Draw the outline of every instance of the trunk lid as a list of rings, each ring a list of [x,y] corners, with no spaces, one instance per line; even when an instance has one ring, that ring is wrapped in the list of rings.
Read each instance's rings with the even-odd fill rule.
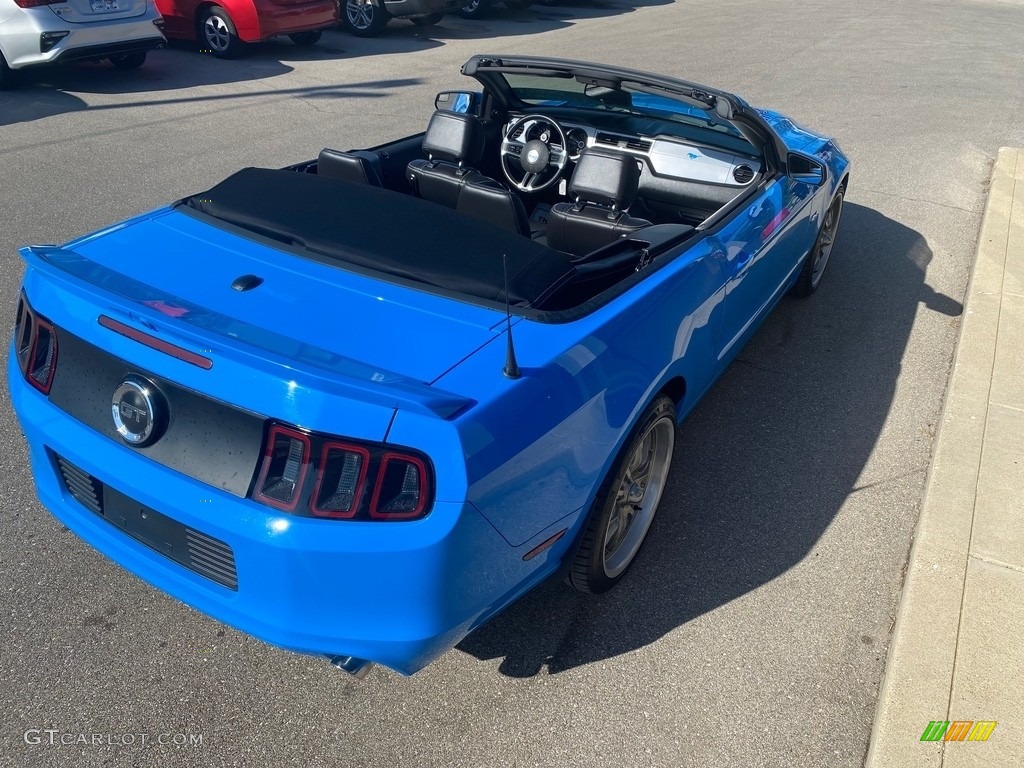
[[[65,2],[48,6],[62,20],[72,23],[88,23],[117,20],[139,16],[145,13],[148,0],[69,0]]]
[[[143,301],[152,309],[187,320],[206,311],[247,329],[224,332],[257,345],[272,340],[282,354],[311,362],[326,355],[429,384],[496,336],[495,326],[503,319],[498,312],[377,280],[342,269],[307,260],[239,236],[180,213],[167,211],[123,225],[66,246],[81,256],[143,285],[157,288],[160,296]],[[247,275],[255,287],[231,286]]]

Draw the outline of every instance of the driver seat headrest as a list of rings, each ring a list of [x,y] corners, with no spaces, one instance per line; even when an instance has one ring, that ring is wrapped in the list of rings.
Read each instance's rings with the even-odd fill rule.
[[[627,154],[593,146],[582,153],[574,170],[567,189],[569,198],[579,203],[592,203],[606,206],[619,210],[626,210],[635,201],[639,187],[640,171],[637,159]]]
[[[482,156],[484,145],[484,131],[483,126],[477,117],[473,115],[439,110],[432,115],[422,142],[422,148],[431,160],[444,160],[470,166],[476,165]]]

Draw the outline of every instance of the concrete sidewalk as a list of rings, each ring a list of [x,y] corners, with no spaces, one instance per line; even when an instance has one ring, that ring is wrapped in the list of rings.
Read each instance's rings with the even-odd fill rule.
[[[866,764],[867,768],[965,767],[1005,768],[1024,765],[1024,150],[1003,148],[995,163],[959,340],[926,493],[911,553]],[[930,721],[997,721],[987,741],[952,740],[962,730],[951,725],[944,740],[932,742],[920,740]]]

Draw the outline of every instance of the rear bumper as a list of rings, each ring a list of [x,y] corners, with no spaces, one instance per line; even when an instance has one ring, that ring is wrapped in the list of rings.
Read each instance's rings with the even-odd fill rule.
[[[504,602],[513,576],[519,556],[470,505],[438,502],[426,519],[411,523],[365,523],[311,519],[284,514],[222,492],[172,471],[97,433],[65,414],[24,382],[10,352],[8,382],[13,405],[25,433],[39,498],[52,514],[92,546],[154,586],[202,612],[272,644],[298,652],[361,657],[411,675],[456,643],[485,615]],[[237,591],[221,585],[139,542],[71,496],[53,461],[55,453],[136,502],[194,530],[225,543],[232,550],[237,574]]]
[[[256,16],[258,28],[247,27],[239,22],[238,29],[239,37],[247,42],[254,42],[276,36],[330,28],[337,24],[337,5],[332,1],[291,5],[279,5],[267,0],[256,0],[255,5],[257,12]]]
[[[409,17],[424,16],[439,13],[455,12],[464,4],[464,0],[385,0],[384,4],[387,11],[392,17]]]
[[[5,24],[11,29],[4,28],[4,54],[11,69],[18,69],[84,60],[93,60],[136,51],[147,51],[163,46],[166,41],[159,28],[153,23],[161,18],[153,5],[149,4],[145,13],[139,16],[120,20],[74,23],[64,21],[47,7],[27,9]],[[45,53],[41,51],[40,36],[45,32],[68,33]]]
[[[78,61],[96,60],[129,53],[150,51],[164,46],[165,40],[162,36],[117,43],[102,44],[77,48],[72,48],[62,51],[51,63],[68,63]]]

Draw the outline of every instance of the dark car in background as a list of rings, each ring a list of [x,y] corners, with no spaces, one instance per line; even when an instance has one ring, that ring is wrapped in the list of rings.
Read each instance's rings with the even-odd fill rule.
[[[440,21],[444,14],[459,10],[462,0],[341,0],[340,14],[342,26],[357,37],[374,37],[380,34],[392,18],[408,19],[417,26],[425,27],[433,25]]]

